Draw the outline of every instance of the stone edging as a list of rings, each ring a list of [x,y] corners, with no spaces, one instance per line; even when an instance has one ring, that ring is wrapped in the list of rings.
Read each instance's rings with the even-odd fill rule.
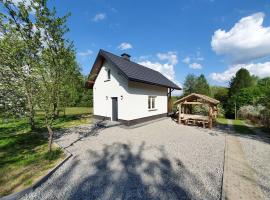
[[[58,144],[55,141],[54,144],[55,144],[63,150],[65,155],[66,155],[66,158],[60,162],[52,169],[47,172],[47,174],[42,177],[36,182],[32,185],[19,192],[7,195],[0,198],[0,200],[13,200],[21,198],[21,197],[30,192],[34,190],[47,180],[57,169],[61,166],[71,157],[72,157],[72,153],[71,153],[67,150],[63,148]]]

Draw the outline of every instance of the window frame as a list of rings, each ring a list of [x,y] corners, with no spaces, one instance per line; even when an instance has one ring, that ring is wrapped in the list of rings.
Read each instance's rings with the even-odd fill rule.
[[[111,71],[112,70],[108,69],[106,71],[106,80],[104,81],[110,81],[111,79]]]
[[[148,110],[151,111],[157,110],[156,105],[156,96],[148,96]]]

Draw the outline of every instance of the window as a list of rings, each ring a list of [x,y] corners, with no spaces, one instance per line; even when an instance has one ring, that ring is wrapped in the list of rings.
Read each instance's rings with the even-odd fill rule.
[[[111,76],[111,73],[109,68],[107,71],[107,80],[110,80]]]
[[[155,103],[155,101],[156,97],[154,96],[148,96],[148,109],[150,110],[154,110],[156,108]]]

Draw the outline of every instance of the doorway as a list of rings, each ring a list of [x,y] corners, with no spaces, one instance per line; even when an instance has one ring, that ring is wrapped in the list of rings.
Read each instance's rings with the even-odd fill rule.
[[[112,97],[112,121],[118,121],[118,98],[116,97]]]

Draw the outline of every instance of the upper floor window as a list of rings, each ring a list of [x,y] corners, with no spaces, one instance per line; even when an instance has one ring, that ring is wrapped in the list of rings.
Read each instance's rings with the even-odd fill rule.
[[[107,71],[107,80],[110,80],[111,78],[111,72],[109,68]]]
[[[151,110],[156,109],[156,102],[155,104],[156,97],[154,96],[148,96],[148,109]]]

